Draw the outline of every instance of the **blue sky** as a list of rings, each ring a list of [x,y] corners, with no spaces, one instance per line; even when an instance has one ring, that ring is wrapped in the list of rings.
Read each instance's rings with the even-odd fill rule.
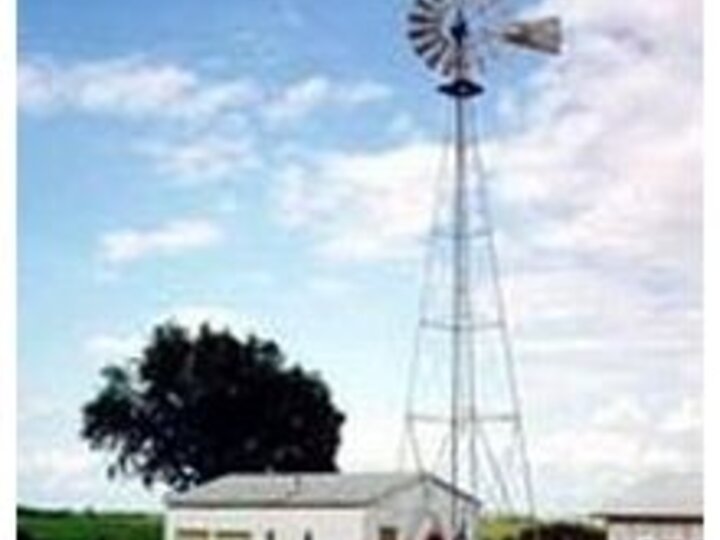
[[[427,224],[428,199],[447,113],[404,38],[403,1],[332,4],[299,0],[182,2],[126,3],[114,7],[93,2],[53,3],[28,0],[18,4],[19,62],[19,499],[26,504],[157,506],[159,494],[104,480],[100,457],[90,455],[77,438],[79,407],[97,388],[99,365],[135,352],[153,323],[172,317],[192,325],[203,319],[278,338],[292,359],[322,371],[349,416],[340,463],[347,469],[394,467],[419,288],[420,237]],[[651,8],[611,0],[577,3],[549,0],[523,9],[565,14],[569,41],[566,56],[548,61],[504,54],[483,104],[484,148],[498,220],[498,236],[526,404],[532,454],[542,509],[578,512],[598,504],[615,486],[643,473],[700,467],[701,306],[700,3],[662,0]],[[572,468],[563,463],[568,452],[576,456]]]

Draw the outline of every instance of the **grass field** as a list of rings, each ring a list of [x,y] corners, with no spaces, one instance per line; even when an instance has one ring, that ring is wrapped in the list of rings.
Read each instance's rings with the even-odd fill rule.
[[[96,513],[88,512],[52,511],[18,509],[18,526],[30,534],[33,540],[162,540],[162,524],[160,515],[144,514],[111,513],[101,512]],[[483,528],[482,540],[501,540],[510,537],[522,527],[522,521],[508,519],[497,519],[485,524]]]
[[[505,517],[498,517],[490,519],[484,520],[480,526],[481,534],[480,540],[502,540],[515,537],[524,527],[528,525],[528,521],[521,518]]]
[[[32,540],[162,540],[162,519],[160,515],[154,514],[91,512],[51,511],[21,508],[17,512],[19,528],[27,532]],[[527,521],[520,518],[504,517],[494,517],[483,523],[479,540],[504,540],[516,538],[519,532],[527,525]]]
[[[29,533],[34,540],[161,540],[162,534],[161,516],[148,514],[129,514],[100,512],[96,513],[88,512],[82,513],[66,511],[48,511],[29,509],[18,509],[18,525]],[[484,525],[482,540],[502,540],[517,532],[522,526],[522,521],[510,519],[495,519]]]
[[[162,540],[162,524],[160,516],[149,514],[100,513],[84,512],[80,513],[65,511],[48,511],[19,509],[17,514],[19,527],[29,533],[33,540]]]

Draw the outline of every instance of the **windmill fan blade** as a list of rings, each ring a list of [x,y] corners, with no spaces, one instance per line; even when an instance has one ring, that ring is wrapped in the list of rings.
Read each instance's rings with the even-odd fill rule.
[[[455,50],[451,49],[445,56],[442,61],[440,68],[441,73],[445,76],[450,76],[456,68],[458,61],[457,53]]]
[[[415,43],[414,48],[417,54],[422,57],[425,58],[432,50],[442,46],[443,42],[442,36],[433,36],[425,41],[419,41]]]
[[[416,28],[411,28],[408,32],[408,36],[410,40],[414,43],[420,41],[424,41],[431,38],[440,39],[442,38],[442,35],[438,28],[432,27],[420,27]]]
[[[408,16],[408,20],[411,26],[416,25],[420,26],[425,25],[441,25],[441,14],[437,13],[433,14],[429,14],[425,12],[417,11],[412,11]]]
[[[455,67],[456,62],[453,43],[447,34],[448,30],[445,26],[447,22],[447,15],[454,5],[455,0],[414,0],[413,6],[407,17],[408,26],[407,35],[410,40],[414,51],[430,69],[439,71],[446,75],[450,74]]]
[[[416,54],[426,61],[429,56],[433,55],[436,50],[442,48],[444,39],[441,35],[430,35],[420,39],[413,41],[413,48]]]
[[[440,12],[440,0],[417,0],[415,4],[415,8],[423,12],[430,14],[434,14]]]
[[[522,21],[513,23],[507,26],[501,33],[501,38],[505,41],[514,45],[538,51],[552,54],[556,54],[560,53],[562,41],[562,33],[560,19],[556,17],[550,17],[531,21]]]
[[[425,60],[427,64],[431,69],[435,69],[438,65],[444,58],[448,52],[450,46],[450,42],[445,38],[443,38],[438,49],[429,54]]]

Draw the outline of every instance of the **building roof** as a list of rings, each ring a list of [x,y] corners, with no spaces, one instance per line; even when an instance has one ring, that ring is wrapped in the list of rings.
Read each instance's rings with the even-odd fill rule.
[[[183,493],[175,493],[165,497],[168,507],[325,507],[361,507],[370,506],[389,495],[420,483],[431,483],[479,506],[478,500],[431,475],[414,473],[305,473],[301,474],[230,474],[208,482]]]
[[[701,519],[703,515],[703,479],[701,473],[686,473],[682,474],[668,474],[651,477],[634,485],[623,494],[609,501],[597,515],[610,519]]]

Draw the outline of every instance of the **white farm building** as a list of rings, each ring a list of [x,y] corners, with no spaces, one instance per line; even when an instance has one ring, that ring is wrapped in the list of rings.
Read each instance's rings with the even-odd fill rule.
[[[703,540],[703,486],[701,474],[679,474],[654,477],[633,486],[625,493],[609,503],[596,515],[605,521],[607,529],[607,540]]]
[[[475,524],[480,508],[479,501],[431,475],[398,473],[349,474],[320,473],[316,474],[257,475],[237,474],[225,476],[182,493],[168,496],[164,533],[164,540],[402,540],[449,539],[451,505],[454,498],[462,520],[470,528]]]

